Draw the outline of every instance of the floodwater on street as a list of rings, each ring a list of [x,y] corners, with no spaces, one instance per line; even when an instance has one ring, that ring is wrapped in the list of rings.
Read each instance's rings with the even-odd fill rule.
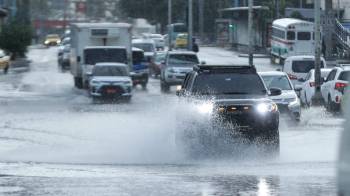
[[[282,119],[280,127],[281,149],[280,157],[273,159],[258,157],[253,155],[231,156],[198,160],[188,159],[176,146],[174,140],[177,125],[176,114],[180,105],[173,89],[171,93],[165,94],[160,93],[159,80],[152,78],[147,89],[136,88],[131,104],[93,104],[86,91],[74,89],[72,75],[67,71],[61,71],[57,65],[57,47],[47,49],[39,48],[31,48],[28,55],[32,62],[29,69],[24,68],[12,69],[8,75],[0,75],[0,195],[166,195],[260,195],[336,195],[335,178],[338,143],[343,121],[342,117],[329,115],[323,108],[303,109],[301,122],[297,125],[291,125],[288,119]],[[234,53],[220,48],[201,48],[199,59],[204,60],[209,64],[245,63],[248,59],[239,57]],[[260,58],[256,60],[257,70],[274,70],[279,67],[270,65],[269,59]]]

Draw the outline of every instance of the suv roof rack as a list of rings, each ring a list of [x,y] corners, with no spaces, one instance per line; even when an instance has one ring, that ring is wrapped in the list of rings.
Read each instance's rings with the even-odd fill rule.
[[[210,71],[221,70],[221,71],[228,70],[226,71],[233,70],[250,70],[256,72],[257,72],[256,68],[253,64],[253,66],[247,65],[210,65],[207,64],[203,65],[198,65],[194,66],[194,71]]]

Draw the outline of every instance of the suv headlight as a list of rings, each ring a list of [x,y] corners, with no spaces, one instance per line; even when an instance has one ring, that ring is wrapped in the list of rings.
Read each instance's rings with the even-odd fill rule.
[[[198,109],[199,113],[204,114],[211,114],[213,112],[214,108],[214,104],[212,103],[202,103],[204,104],[199,104],[197,107],[197,111]]]
[[[278,111],[278,106],[274,103],[261,103],[257,105],[257,111],[261,114],[265,114],[270,112],[274,112]]]

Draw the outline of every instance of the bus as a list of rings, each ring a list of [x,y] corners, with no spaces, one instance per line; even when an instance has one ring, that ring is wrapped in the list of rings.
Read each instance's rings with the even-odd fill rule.
[[[271,46],[271,63],[283,64],[285,59],[290,56],[307,55],[314,55],[315,53],[314,28],[314,24],[310,22],[298,19],[288,18],[281,18],[283,19],[278,19],[274,21],[272,25]]]
[[[175,23],[168,26],[168,35],[170,40],[171,46],[171,48],[174,48],[176,39],[177,38],[179,34],[186,34],[188,33],[187,26],[183,23]],[[167,42],[169,42],[168,40]]]

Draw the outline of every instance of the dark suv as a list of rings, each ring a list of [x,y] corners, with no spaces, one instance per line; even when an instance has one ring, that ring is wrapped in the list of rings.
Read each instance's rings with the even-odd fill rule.
[[[261,141],[274,151],[279,153],[279,113],[277,105],[268,96],[276,96],[281,94],[281,90],[275,88],[267,90],[261,78],[257,73],[255,67],[247,66],[212,66],[207,65],[203,66],[195,67],[193,71],[187,74],[181,89],[177,93],[178,96],[187,98],[185,100],[195,104],[198,112],[195,116],[206,114],[209,118],[200,121],[207,124],[201,127],[214,127],[219,128],[220,132],[225,132],[229,135],[236,135],[243,136],[250,141]],[[203,133],[206,132],[202,130],[199,132]],[[191,120],[192,125],[195,121]],[[225,136],[227,140],[227,134]]]

